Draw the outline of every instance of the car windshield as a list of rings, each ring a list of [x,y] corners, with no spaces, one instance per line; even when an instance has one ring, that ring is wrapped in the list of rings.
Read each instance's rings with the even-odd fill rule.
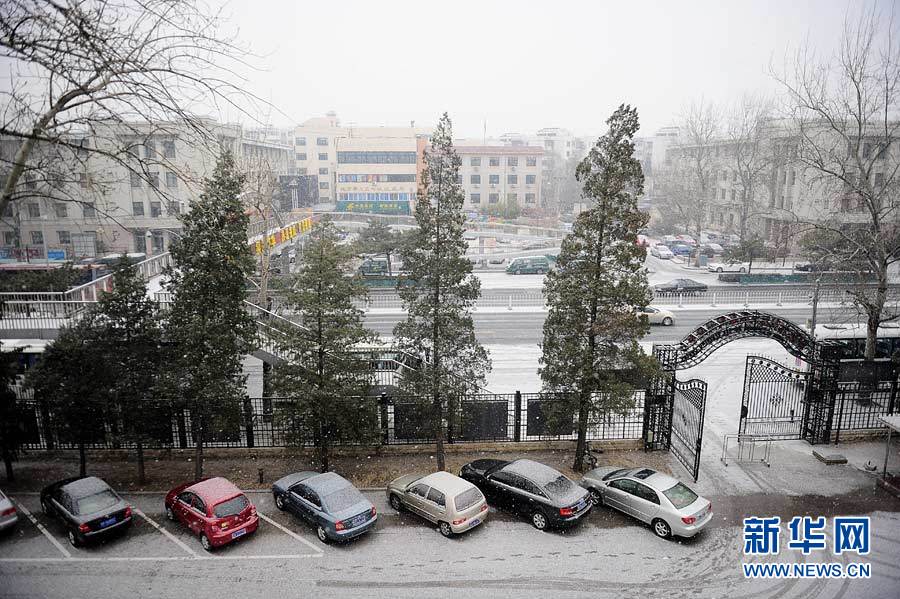
[[[237,515],[249,505],[249,501],[243,494],[222,502],[216,505],[213,512],[215,517],[220,518]]]
[[[482,493],[476,488],[474,487],[461,493],[454,498],[454,504],[456,507],[457,511],[463,511],[471,507],[483,499]]]
[[[76,509],[78,514],[91,514],[105,509],[117,503],[119,499],[111,490],[105,490],[77,500],[77,505]]]
[[[623,473],[629,471],[629,469],[625,468],[621,468],[623,469],[618,469],[611,472],[605,475],[602,479],[603,480],[608,480],[611,478],[618,476]]]
[[[353,487],[349,486],[337,490],[323,497],[324,506],[331,512],[339,512],[350,507],[363,500],[363,496]]]
[[[544,486],[549,493],[553,495],[564,495],[571,491],[575,485],[571,480],[562,475]]]
[[[680,482],[663,492],[669,500],[677,509],[681,509],[693,503],[698,498],[697,494]]]

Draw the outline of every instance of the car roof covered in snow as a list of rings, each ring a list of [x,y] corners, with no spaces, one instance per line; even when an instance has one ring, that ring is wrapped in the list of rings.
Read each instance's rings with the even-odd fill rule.
[[[110,489],[109,485],[102,480],[96,477],[88,477],[75,480],[64,485],[63,489],[70,497],[79,498],[90,496]]]
[[[474,486],[469,482],[446,471],[438,471],[421,478],[417,482],[433,487],[446,494],[455,495],[461,492],[468,490]]]
[[[194,493],[203,500],[207,506],[236,496],[242,493],[231,481],[221,477],[216,477],[198,481],[184,490]]]
[[[321,496],[326,496],[338,490],[353,486],[351,483],[336,473],[331,472],[328,472],[315,475],[304,480],[304,484]]]
[[[545,485],[555,480],[561,476],[560,472],[544,464],[528,459],[520,459],[512,462],[503,468],[504,471],[511,472],[524,477],[539,485]]]

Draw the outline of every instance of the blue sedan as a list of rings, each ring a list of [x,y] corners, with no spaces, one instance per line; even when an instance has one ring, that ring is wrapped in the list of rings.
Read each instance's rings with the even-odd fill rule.
[[[301,472],[288,475],[275,482],[272,488],[275,503],[279,510],[290,511],[315,527],[317,536],[324,544],[333,541],[345,541],[359,536],[372,529],[377,521],[376,508],[349,481],[334,473]]]

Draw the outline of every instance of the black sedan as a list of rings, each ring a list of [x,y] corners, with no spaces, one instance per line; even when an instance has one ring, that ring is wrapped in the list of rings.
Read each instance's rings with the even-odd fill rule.
[[[590,512],[592,505],[587,492],[557,470],[535,461],[522,459],[511,462],[497,459],[479,459],[463,466],[460,472],[461,477],[476,485],[492,504],[529,518],[534,527],[541,530],[551,527],[563,527],[574,525]]]
[[[666,283],[658,284],[653,287],[655,293],[660,295],[682,293],[690,294],[699,293],[704,293],[708,291],[708,285],[689,279],[678,278]]]
[[[125,532],[132,525],[132,508],[112,489],[101,479],[94,477],[81,477],[62,480],[45,487],[41,492],[40,499],[42,509],[45,514],[59,520],[65,528],[69,543],[76,548],[91,540],[102,538],[116,532]]]

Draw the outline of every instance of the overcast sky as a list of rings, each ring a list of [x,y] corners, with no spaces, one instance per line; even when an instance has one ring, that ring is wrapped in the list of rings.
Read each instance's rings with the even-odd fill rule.
[[[450,112],[456,136],[480,137],[486,121],[488,137],[510,132],[531,133],[542,127],[563,126],[583,136],[602,133],[605,119],[620,102],[630,103],[638,107],[644,135],[672,122],[685,104],[698,97],[725,103],[748,91],[775,91],[777,87],[769,75],[770,62],[782,63],[788,50],[808,40],[822,52],[833,52],[849,4],[838,0],[666,1],[501,2],[452,0],[447,2],[256,0],[231,0],[225,8],[243,43],[259,55],[264,70],[252,74],[252,89],[284,112],[269,118],[276,125],[294,124],[334,109],[345,125],[432,125],[442,111]],[[883,1],[878,6],[888,15],[891,2]],[[871,2],[856,1],[850,7],[871,6]]]

